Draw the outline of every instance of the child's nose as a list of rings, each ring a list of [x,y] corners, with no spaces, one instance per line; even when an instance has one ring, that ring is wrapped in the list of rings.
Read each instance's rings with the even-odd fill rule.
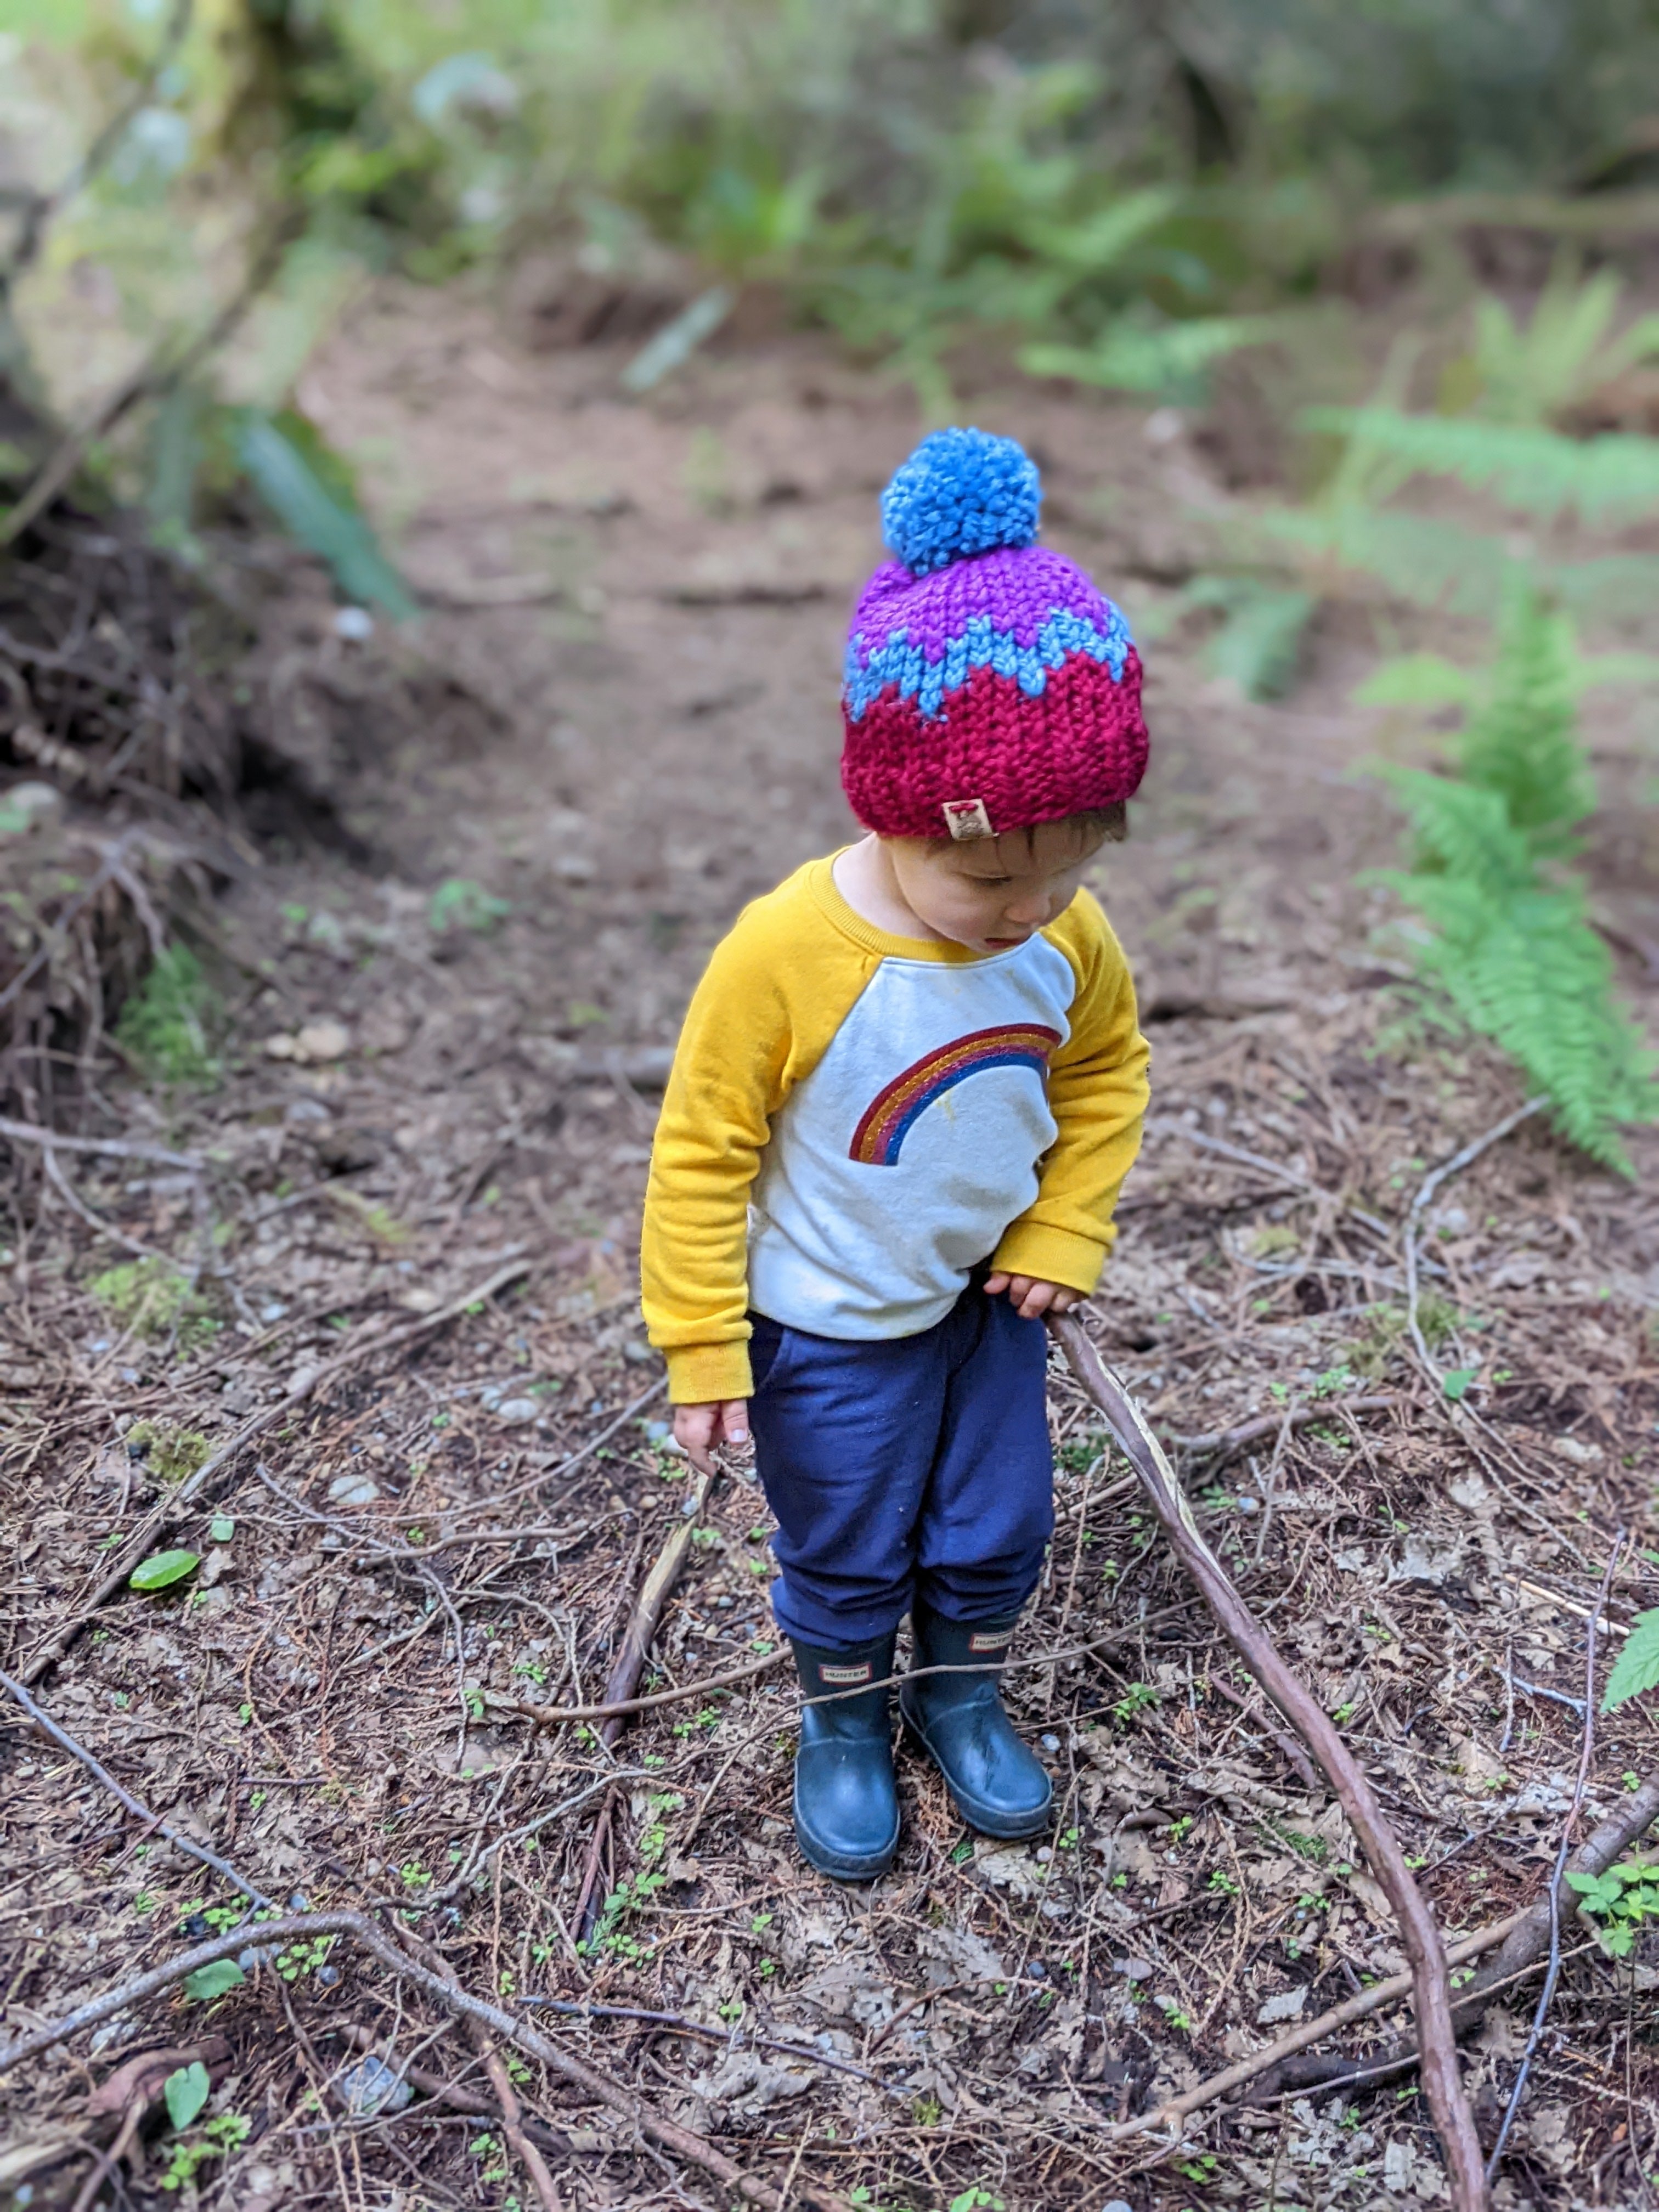
[[[1039,926],[1051,918],[1052,902],[1046,893],[1033,892],[1010,902],[1006,910],[1007,920],[1026,927]]]

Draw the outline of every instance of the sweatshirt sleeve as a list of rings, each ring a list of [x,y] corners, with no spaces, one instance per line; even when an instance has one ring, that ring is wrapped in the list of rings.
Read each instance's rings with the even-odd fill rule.
[[[700,1403],[750,1395],[747,1238],[750,1198],[775,1112],[821,1056],[863,979],[820,921],[802,872],[745,910],[714,954],[685,1016],[654,1139],[641,1235],[641,1304],[650,1341],[666,1355],[672,1402]]]
[[[1148,1097],[1149,1048],[1139,1031],[1133,981],[1121,948],[1095,899],[1083,891],[1051,933],[1077,975],[1078,990],[1071,1012],[1071,1034],[1050,1063],[1048,1095],[1059,1133],[1043,1163],[1036,1200],[1006,1231],[992,1260],[997,1270],[1059,1283],[1087,1294],[1094,1289],[1116,1234],[1112,1218],[1122,1183],[1138,1153]]]

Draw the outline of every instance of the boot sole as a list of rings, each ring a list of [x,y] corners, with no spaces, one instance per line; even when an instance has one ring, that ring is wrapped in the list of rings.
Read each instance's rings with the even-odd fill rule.
[[[995,1840],[1023,1840],[1040,1833],[1049,1826],[1053,1803],[1052,1788],[1041,1806],[1020,1815],[994,1812],[960,1791],[951,1773],[918,1725],[907,1716],[902,1716],[904,1735],[921,1749],[945,1780],[951,1800],[963,1821],[972,1829]]]
[[[900,1834],[900,1825],[896,1822],[890,1839],[878,1852],[858,1855],[837,1851],[818,1842],[804,1825],[797,1805],[793,1811],[793,1827],[796,1843],[804,1858],[817,1870],[837,1881],[850,1881],[873,1880],[890,1869],[896,1859]]]

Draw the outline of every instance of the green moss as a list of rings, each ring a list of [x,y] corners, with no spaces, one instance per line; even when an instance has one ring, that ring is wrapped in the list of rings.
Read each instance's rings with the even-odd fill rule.
[[[217,1333],[220,1324],[209,1304],[179,1269],[161,1258],[145,1258],[117,1266],[90,1279],[87,1289],[118,1326],[136,1336],[152,1342],[172,1337],[182,1351],[198,1348]]]
[[[210,1447],[207,1438],[200,1432],[157,1421],[142,1420],[135,1423],[125,1437],[129,1452],[142,1457],[149,1469],[164,1484],[174,1486],[196,1473],[210,1456]]]
[[[195,955],[185,946],[176,945],[165,947],[123,1011],[115,1030],[116,1041],[151,1081],[168,1086],[206,1086],[217,1080],[221,1065],[210,1046],[209,1030],[222,1012],[221,1003]]]

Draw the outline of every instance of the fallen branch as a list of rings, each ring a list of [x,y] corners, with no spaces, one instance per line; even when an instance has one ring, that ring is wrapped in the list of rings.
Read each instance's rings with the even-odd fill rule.
[[[1381,1394],[1301,1407],[1285,1413],[1259,1417],[1227,1430],[1171,1437],[1170,1443],[1184,1459],[1210,1458],[1221,1466],[1253,1444],[1278,1436],[1283,1430],[1299,1430],[1342,1413],[1357,1413],[1390,1410],[1401,1402],[1397,1394]]]
[[[149,1829],[159,1833],[177,1848],[229,1881],[256,1906],[275,1909],[271,1900],[246,1876],[214,1852],[179,1831],[163,1817],[151,1811],[122,1786],[95,1758],[33,1699],[25,1687],[9,1675],[0,1671],[0,1686],[27,1715],[37,1729],[81,1763],[121,1805]]]
[[[1459,2212],[1483,2212],[1489,2200],[1480,2145],[1459,2075],[1446,1961],[1440,1936],[1374,1793],[1334,1725],[1255,1619],[1200,1533],[1189,1504],[1158,1443],[1122,1382],[1107,1369],[1077,1316],[1049,1315],[1048,1322],[1085,1394],[1101,1413],[1136,1473],[1176,1556],[1199,1589],[1214,1619],[1264,1691],[1301,1735],[1331,1786],[1396,1916],[1413,1975],[1413,1996],[1423,2058],[1424,2087],[1447,2158],[1453,2203]]]
[[[446,2009],[478,2022],[588,2096],[619,2114],[641,2134],[769,2212],[785,2212],[783,2196],[769,2184],[744,2172],[708,2140],[680,2124],[495,2004],[473,1996],[404,1952],[363,1914],[343,1911],[289,1914],[259,1924],[259,1942],[276,1947],[325,1936],[349,1936],[396,1977],[411,1983]],[[208,1939],[143,1974],[136,1975],[66,2014],[0,2046],[0,2081],[22,2063],[176,1984],[198,1968],[233,1955],[246,1945],[246,1929]],[[801,2190],[802,2199],[828,2212],[854,2212],[845,2198],[815,2185]]]
[[[1143,2132],[1170,2119],[1176,2121],[1264,2075],[1259,2096],[1348,2087],[1363,2078],[1416,2062],[1417,2043],[1411,2038],[1360,2059],[1299,2059],[1300,2052],[1411,1994],[1413,1977],[1405,1972],[1382,1980],[1185,2093],[1146,2118],[1127,2124],[1122,2133]],[[1454,2021],[1460,2037],[1478,2026],[1495,1990],[1536,1965],[1548,1944],[1551,1907],[1548,1896],[1448,1948],[1448,1964],[1460,1966],[1501,1944],[1498,1957],[1454,1995]],[[1601,1875],[1659,1818],[1659,1771],[1592,1835],[1571,1861],[1571,1871]]]
[[[532,1261],[521,1257],[496,1270],[486,1281],[434,1312],[351,1348],[311,1373],[273,1404],[251,1418],[177,1490],[161,1500],[122,1547],[109,1568],[60,1629],[20,1670],[21,1683],[31,1687],[64,1656],[99,1609],[125,1587],[132,1571],[183,1518],[187,1506],[210,1502],[220,1480],[253,1438],[283,1421],[310,1398],[371,1356],[392,1352],[454,1319],[493,1296],[530,1270]]]

